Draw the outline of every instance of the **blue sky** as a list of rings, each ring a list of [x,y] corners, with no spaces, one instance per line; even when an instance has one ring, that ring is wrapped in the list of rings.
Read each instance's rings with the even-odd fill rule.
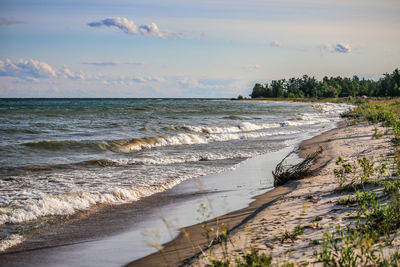
[[[248,95],[254,83],[306,74],[321,78],[325,76],[357,76],[375,78],[400,66],[400,2],[396,0],[327,0],[323,1],[311,0],[202,0],[148,0],[144,1],[126,0],[84,0],[76,1],[56,0],[0,0],[0,97],[233,97],[239,94]]]

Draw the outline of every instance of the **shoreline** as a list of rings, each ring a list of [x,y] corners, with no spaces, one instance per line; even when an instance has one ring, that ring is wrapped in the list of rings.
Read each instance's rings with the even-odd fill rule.
[[[345,227],[351,222],[352,214],[352,207],[338,204],[338,200],[352,196],[353,192],[335,192],[338,182],[334,175],[337,160],[339,156],[353,163],[361,157],[379,159],[380,155],[386,156],[393,147],[390,134],[385,135],[381,138],[374,138],[373,132],[376,126],[382,133],[385,128],[363,122],[351,126],[345,121],[336,128],[304,141],[299,146],[301,156],[308,155],[322,147],[323,151],[312,168],[318,170],[315,174],[293,182],[297,182],[297,186],[281,198],[276,200],[272,205],[268,205],[257,213],[253,214],[246,224],[231,231],[227,244],[217,245],[203,255],[191,259],[185,266],[204,266],[212,260],[224,260],[240,258],[244,252],[249,252],[252,248],[273,258],[273,263],[279,265],[286,262],[299,266],[313,265],[322,266],[315,257],[313,253],[323,250],[321,245],[324,232],[334,230],[336,226]],[[302,230],[300,235],[288,240],[283,239],[286,233],[292,233],[297,226]],[[400,244],[400,240],[395,238],[394,244]]]
[[[182,261],[185,262],[200,254],[201,250],[196,246],[201,246],[202,247],[207,245],[207,240],[203,235],[204,231],[202,222],[194,225],[182,228],[176,238],[169,242],[163,245],[163,256],[158,251],[149,255],[126,264],[127,267],[142,266],[179,266]],[[263,194],[256,196],[254,201],[247,207],[207,221],[207,226],[211,229],[217,229],[221,230],[221,225],[227,225],[231,231],[241,226],[253,217],[261,209],[263,209],[267,206],[272,204],[277,200],[298,186],[295,180],[291,182],[273,189]],[[215,235],[215,231],[212,231],[211,235]]]
[[[202,251],[208,243],[204,235],[204,223],[199,223],[188,227],[180,228],[178,237],[163,245],[163,253],[157,252],[131,262],[125,265],[126,267],[147,266],[178,266],[187,264],[202,254]],[[221,231],[222,228],[227,229],[229,233],[234,231],[242,227],[264,209],[272,205],[283,198],[298,187],[302,180],[292,180],[283,185],[276,187],[269,191],[255,197],[249,206],[210,220],[206,222],[208,228]],[[319,149],[322,140],[332,132],[338,131],[346,126],[346,122],[341,120],[336,127],[311,138],[303,141],[297,146],[299,150],[298,155],[303,158]],[[314,169],[320,169],[327,165],[332,159],[327,154],[326,148],[324,148],[321,154],[311,168]],[[210,234],[215,237],[215,230]]]

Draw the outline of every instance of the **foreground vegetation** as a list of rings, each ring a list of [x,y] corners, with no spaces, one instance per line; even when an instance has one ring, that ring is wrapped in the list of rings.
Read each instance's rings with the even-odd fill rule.
[[[389,101],[379,100],[362,103],[358,105],[355,109],[344,114],[342,116],[352,119],[358,119],[363,118],[367,120],[372,123],[381,123],[383,126],[391,128],[393,130],[394,138],[393,142],[398,146],[400,141],[400,99],[394,99]]]
[[[264,84],[256,83],[253,88],[251,95],[250,93],[251,98],[276,98],[284,99],[288,98],[293,99],[316,98],[328,98],[356,96],[381,97],[393,97],[400,96],[400,73],[399,69],[395,69],[392,73],[385,73],[383,77],[377,81],[362,79],[354,75],[352,78],[332,77],[325,77],[319,81],[314,77],[310,77],[306,75],[300,78],[294,78],[277,80],[273,80],[269,83]]]
[[[354,194],[347,197],[339,198],[337,205],[350,206],[355,214],[353,219],[345,226],[338,225],[332,229],[325,232],[321,241],[313,240],[312,245],[322,245],[314,254],[316,260],[324,266],[400,266],[400,252],[393,244],[400,229],[400,99],[391,101],[378,101],[367,103],[362,103],[352,110],[342,115],[355,123],[359,120],[366,120],[372,123],[380,123],[387,128],[386,134],[393,133],[394,151],[390,151],[389,155],[383,155],[379,158],[360,158],[355,162],[351,162],[341,157],[338,158],[336,163],[337,167],[333,174],[336,178],[338,186],[335,192],[354,192]],[[210,266],[297,266],[292,261],[287,261],[280,263],[271,257],[252,248],[249,252],[244,249],[233,258],[224,252],[224,259],[220,260],[210,259]],[[292,232],[286,231],[280,239],[282,243],[288,240],[294,240],[303,233],[301,226],[297,226]],[[222,243],[225,248],[230,236],[225,232]],[[381,138],[383,134],[375,130],[374,138]],[[310,263],[306,262],[299,266],[305,266]],[[320,218],[315,218],[316,223]]]

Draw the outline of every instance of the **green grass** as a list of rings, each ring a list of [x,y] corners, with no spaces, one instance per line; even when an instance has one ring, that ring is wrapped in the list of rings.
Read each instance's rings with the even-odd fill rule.
[[[384,126],[392,129],[394,137],[393,141],[395,145],[394,152],[394,172],[395,180],[383,182],[383,195],[379,196],[374,192],[358,192],[353,196],[340,198],[337,204],[346,205],[357,204],[357,215],[353,224],[349,224],[345,229],[338,227],[332,231],[328,231],[324,234],[321,250],[315,254],[317,259],[325,266],[400,266],[400,254],[395,252],[385,257],[381,251],[381,247],[392,242],[394,237],[400,229],[400,179],[399,175],[400,165],[400,154],[399,150],[400,140],[400,100],[396,99],[389,101],[375,101],[371,103],[362,103],[351,111],[347,112],[342,116],[356,120],[364,119],[372,123],[380,123]],[[380,160],[377,167],[372,159],[362,157],[357,162],[360,168],[359,184],[369,183],[373,177],[383,178],[387,169],[386,163],[389,159]],[[355,174],[355,166],[340,158],[336,164],[340,167],[334,171],[338,180],[341,191],[346,187],[353,187],[349,182]],[[374,138],[380,138],[382,136],[375,127]]]
[[[343,114],[342,117],[355,118],[363,118],[370,122],[375,123],[381,123],[383,126],[392,128],[394,136],[393,142],[398,146],[400,143],[400,99],[394,99],[387,101],[374,101],[366,103],[361,104],[352,110]]]
[[[280,239],[281,243],[284,243],[285,241],[290,240],[292,242],[297,239],[298,236],[304,233],[303,227],[299,225],[295,227],[292,232],[286,231],[285,232]]]
[[[362,120],[366,120],[372,123],[379,123],[383,126],[390,128],[393,133],[394,150],[390,158],[381,156],[378,161],[371,158],[361,157],[355,162],[350,162],[341,157],[336,161],[337,168],[333,171],[339,185],[335,192],[355,192],[355,195],[339,198],[337,204],[349,206],[354,212],[350,213],[355,215],[346,227],[337,226],[332,230],[325,232],[322,240],[310,240],[310,245],[317,248],[314,254],[316,260],[324,266],[400,266],[400,253],[396,251],[389,254],[383,254],[382,249],[391,243],[400,230],[400,99],[385,101],[379,100],[368,102],[361,98],[341,99],[358,106],[352,110],[342,115],[356,122]],[[273,258],[252,248],[248,253],[243,248],[239,254],[243,256],[230,257],[225,256],[223,260],[210,260],[210,266],[251,266],[255,267],[270,266],[304,266],[309,264],[308,262],[302,265],[296,265],[290,261],[273,263]],[[294,242],[304,231],[300,224],[291,231],[286,231],[280,239],[281,243],[289,240]],[[266,99],[270,100],[315,101],[312,99]],[[376,127],[373,137],[377,139],[383,137]],[[312,223],[317,223],[323,218],[314,216]],[[326,102],[336,102],[335,99],[330,99]],[[390,168],[391,176],[386,174]]]
[[[389,181],[384,184],[384,192],[389,195],[392,195],[396,193],[398,194],[400,191],[400,180],[398,177],[397,179],[393,181]]]

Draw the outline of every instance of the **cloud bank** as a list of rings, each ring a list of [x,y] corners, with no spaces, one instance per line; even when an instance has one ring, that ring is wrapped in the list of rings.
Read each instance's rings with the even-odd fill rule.
[[[343,43],[339,43],[334,45],[330,44],[325,44],[323,45],[323,49],[331,53],[350,53],[352,50],[350,45],[348,44]]]
[[[225,88],[233,83],[233,80],[208,79],[205,78],[201,79],[196,78],[192,77],[183,77],[179,79],[178,80],[178,84],[181,88],[188,89],[225,89]]]
[[[82,62],[81,64],[87,65],[100,66],[115,66],[120,65],[120,62],[114,61],[110,61],[108,62]]]
[[[0,76],[8,76],[22,78],[27,78],[25,77],[34,78],[48,78],[57,77],[56,70],[47,63],[38,61],[33,59],[25,60],[21,59],[16,62],[12,62],[11,60],[7,59],[4,61],[0,60]]]
[[[139,25],[138,27],[133,21],[126,18],[116,17],[110,17],[100,21],[87,23],[89,27],[100,27],[104,26],[111,27],[115,27],[121,30],[125,33],[130,35],[134,35],[151,36],[162,39],[173,39],[182,38],[182,35],[178,33],[174,33],[165,31],[161,31],[155,23]]]
[[[60,67],[59,73],[63,78],[73,80],[81,80],[85,79],[85,75],[83,73],[79,72],[80,73],[72,72],[65,64],[61,69]]]
[[[63,78],[73,80],[81,80],[85,78],[84,74],[80,72],[79,73],[71,71],[68,67],[64,65],[63,67],[57,70],[51,66],[47,63],[32,59],[27,60],[21,59],[14,62],[9,59],[0,60],[0,76],[16,77],[22,79],[38,79],[45,78],[43,79],[54,78]]]
[[[144,63],[142,62],[129,62],[111,61],[99,62],[101,61],[97,62],[82,62],[81,64],[97,66],[111,66],[126,65],[144,65]]]

